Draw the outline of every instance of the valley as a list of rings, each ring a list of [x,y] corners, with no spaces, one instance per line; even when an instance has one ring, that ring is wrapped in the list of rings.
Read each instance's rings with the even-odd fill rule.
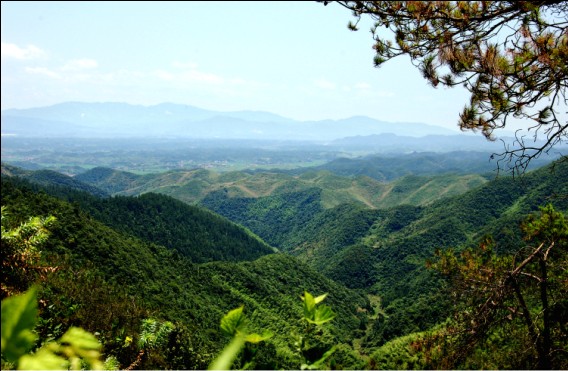
[[[255,168],[227,172],[201,168],[142,173],[95,166],[72,175],[50,170],[26,169],[2,162],[2,204],[14,219],[23,220],[32,215],[53,215],[58,219],[48,243],[43,249],[46,261],[66,268],[42,283],[42,298],[59,309],[62,300],[73,302],[83,309],[68,313],[65,321],[104,335],[106,348],[123,366],[134,359],[135,347],[120,348],[118,332],[136,337],[136,318],[125,313],[137,313],[140,319],[150,316],[175,323],[178,348],[164,348],[159,357],[146,358],[144,365],[155,367],[206,368],[224,343],[215,323],[229,310],[244,304],[254,330],[270,330],[275,336],[257,349],[250,361],[260,368],[297,368],[300,363],[319,359],[325,350],[334,347],[333,364],[340,368],[367,368],[376,362],[385,362],[384,352],[398,343],[393,365],[408,365],[411,356],[415,368],[434,367],[445,358],[427,359],[410,348],[424,343],[452,312],[453,303],[445,293],[447,283],[441,274],[427,268],[439,249],[456,248],[459,252],[474,245],[486,235],[494,236],[499,251],[513,251],[523,242],[516,226],[545,203],[552,203],[557,210],[567,210],[568,170],[565,162],[552,163],[529,172],[519,179],[489,170],[486,157],[476,152],[433,153],[426,152],[395,156],[375,154],[347,159],[333,159],[316,166],[263,170]],[[317,350],[296,352],[293,343],[299,334],[300,303],[297,299],[304,291],[329,294],[329,304],[338,317],[317,339]],[[77,292],[77,285],[91,287],[95,281],[111,294],[102,301],[124,312],[111,327],[100,319],[84,321],[98,305]],[[60,313],[43,310],[42,317],[58,321]],[[81,279],[62,283],[71,270]],[[54,332],[52,325],[45,323],[39,333]],[[150,150],[143,154],[152,161]]]

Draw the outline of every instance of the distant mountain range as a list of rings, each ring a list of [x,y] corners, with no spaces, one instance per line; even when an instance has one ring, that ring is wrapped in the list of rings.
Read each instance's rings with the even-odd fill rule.
[[[451,135],[458,132],[441,127],[419,123],[394,123],[381,121],[363,116],[358,116],[339,120],[299,121],[277,115],[269,112],[249,111],[224,112],[207,110],[187,105],[167,103],[151,106],[132,105],[124,103],[91,103],[69,102],[47,107],[3,110],[1,114],[2,135],[14,135],[24,137],[157,137],[239,139],[260,139],[330,141],[345,137],[373,135],[389,133],[400,136],[422,137],[429,135]]]

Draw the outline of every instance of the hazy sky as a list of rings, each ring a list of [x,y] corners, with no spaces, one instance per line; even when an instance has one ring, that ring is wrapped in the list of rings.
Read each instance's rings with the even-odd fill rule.
[[[325,5],[312,2],[48,2],[2,1],[1,6],[1,105],[2,109],[44,106],[67,101],[102,102],[109,101],[148,105],[169,102],[187,104],[213,110],[263,110],[300,120],[337,119],[360,115],[396,122],[421,122],[456,128],[458,114],[467,101],[467,93],[461,89],[431,88],[406,59],[392,60],[379,69],[373,67],[372,40],[368,22],[357,32],[350,32],[345,25],[352,19],[350,12],[336,4]]]

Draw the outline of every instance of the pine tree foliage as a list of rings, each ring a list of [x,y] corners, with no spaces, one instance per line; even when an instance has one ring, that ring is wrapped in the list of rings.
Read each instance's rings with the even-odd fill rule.
[[[42,265],[39,263],[41,254],[39,249],[48,237],[49,233],[47,229],[55,220],[54,216],[42,217],[35,216],[30,218],[25,222],[14,226],[10,216],[10,212],[6,207],[2,206],[1,211],[1,226],[2,268],[2,274],[1,289],[2,297],[25,290],[29,284],[39,275],[44,275],[57,268]]]
[[[568,225],[563,213],[555,211],[551,204],[543,207],[538,215],[531,215],[522,226],[525,243],[515,254],[499,255],[494,250],[495,243],[490,237],[481,242],[477,249],[468,249],[457,255],[451,250],[437,253],[441,258],[434,266],[449,277],[452,296],[456,301],[455,322],[448,326],[448,336],[456,340],[448,342],[445,368],[463,367],[470,368],[536,368],[540,369],[565,368],[567,364],[568,338],[565,327],[568,316],[567,260],[568,244]],[[518,352],[520,356],[500,364],[468,364],[477,346],[493,341],[507,333],[507,348],[502,349],[503,354]],[[488,349],[491,345],[482,347]]]
[[[489,139],[493,138],[494,130],[504,128],[512,118],[524,120],[528,129],[517,134],[515,145],[501,154],[501,159],[513,160],[517,171],[526,169],[529,161],[568,139],[568,125],[566,121],[568,61],[568,4],[564,1],[338,1],[339,4],[352,11],[356,21],[349,24],[349,29],[356,30],[360,19],[368,16],[375,22],[371,30],[373,36],[375,54],[374,63],[377,67],[394,58],[406,54],[431,85],[448,87],[463,86],[471,95],[459,118],[459,125],[462,130],[480,131]],[[535,139],[532,144],[526,137]]]

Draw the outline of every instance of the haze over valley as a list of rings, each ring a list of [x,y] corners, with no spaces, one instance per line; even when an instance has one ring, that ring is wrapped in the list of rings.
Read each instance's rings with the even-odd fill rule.
[[[497,170],[498,164],[490,155],[502,153],[506,144],[514,141],[514,137],[504,137],[499,140],[489,141],[478,135],[466,134],[431,125],[415,123],[391,123],[360,116],[341,120],[297,121],[266,112],[243,111],[231,112],[210,111],[191,106],[166,103],[154,106],[137,106],[121,103],[64,103],[53,106],[29,109],[2,110],[2,160],[29,169],[45,168],[76,174],[93,167],[106,166],[119,170],[142,172],[152,172],[199,167],[211,168],[219,171],[323,166],[330,161],[342,158],[357,159],[378,155],[410,157],[414,152],[478,152],[467,156],[474,156],[477,160],[471,164],[479,172],[481,166],[484,171]],[[466,161],[457,161],[452,170],[466,173],[471,165]],[[534,162],[542,164],[560,156],[555,151]],[[508,164],[500,164],[507,170]]]

